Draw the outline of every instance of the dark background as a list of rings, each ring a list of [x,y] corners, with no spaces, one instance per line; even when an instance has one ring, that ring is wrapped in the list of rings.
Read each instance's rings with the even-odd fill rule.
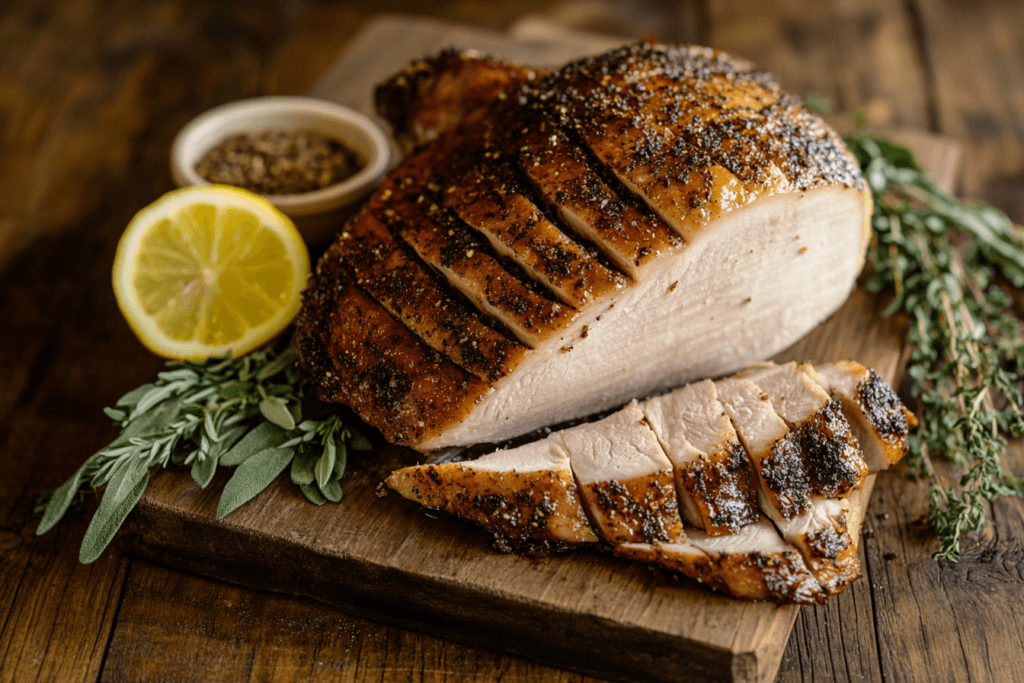
[[[10,0],[0,6],[0,681],[270,680],[321,678],[351,680],[583,680],[581,676],[355,618],[316,603],[246,590],[133,559],[114,549],[89,567],[76,564],[85,518],[67,520],[43,538],[34,536],[33,497],[67,478],[85,457],[115,436],[100,408],[153,376],[162,363],[140,347],[118,313],[108,280],[117,238],[135,211],[173,187],[167,169],[171,138],[190,118],[216,104],[261,94],[305,93],[367,19],[377,12],[416,12],[501,30],[532,13],[584,30],[712,45],[742,55],[775,73],[785,88],[804,96],[813,91],[831,99],[839,126],[848,121],[844,113],[859,107],[879,129],[909,127],[949,135],[964,144],[961,196],[989,201],[1024,223],[1024,3],[927,0],[845,2],[516,0],[499,3],[465,0],[421,4],[410,2],[228,2],[77,0],[54,2]],[[853,590],[825,608],[802,610],[780,672],[780,680],[1010,680],[1009,664],[1024,656],[1020,613],[1000,597],[1022,595],[1021,506],[999,503],[959,566],[939,565],[926,557],[897,560],[927,632],[936,625],[949,639],[929,668],[882,664],[907,643],[871,641],[875,651],[848,648],[830,632],[868,629],[845,621],[865,612]],[[888,524],[882,505],[911,509],[921,501],[875,499],[870,515],[876,525]],[[869,611],[882,621],[900,598],[875,590]],[[1007,608],[997,635],[977,617],[999,603]],[[929,533],[918,513],[899,533],[918,538]],[[970,586],[983,580],[975,601]]]

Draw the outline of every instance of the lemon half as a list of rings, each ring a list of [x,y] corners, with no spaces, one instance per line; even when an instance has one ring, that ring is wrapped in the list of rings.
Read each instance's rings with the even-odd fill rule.
[[[263,345],[285,328],[298,312],[310,267],[308,249],[291,220],[261,196],[230,185],[193,186],[170,192],[136,214],[120,239],[114,260],[113,287],[121,312],[144,345],[156,354],[169,358],[201,361],[230,351],[236,357]]]

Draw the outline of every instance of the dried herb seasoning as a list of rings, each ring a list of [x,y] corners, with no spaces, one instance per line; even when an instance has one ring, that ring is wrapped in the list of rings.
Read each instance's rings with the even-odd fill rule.
[[[236,135],[228,138],[208,151],[195,167],[196,172],[205,179],[213,183],[232,185],[264,195],[293,195],[319,190],[343,181],[355,175],[362,166],[356,155],[339,141],[315,132],[303,131],[269,130]]]

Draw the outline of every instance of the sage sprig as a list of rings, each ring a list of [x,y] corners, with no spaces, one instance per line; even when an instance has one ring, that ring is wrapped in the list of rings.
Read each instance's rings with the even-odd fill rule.
[[[1024,479],[1006,471],[1001,460],[1007,444],[1005,435],[1024,436],[1021,389],[1024,378],[1024,338],[1021,321],[1011,313],[1011,299],[1003,283],[1024,287],[1024,242],[1006,215],[989,206],[956,201],[934,184],[906,148],[862,132],[844,139],[857,157],[874,198],[873,235],[868,256],[874,271],[866,286],[873,291],[890,290],[894,295],[886,314],[905,313],[911,321],[907,340],[912,350],[908,366],[913,393],[920,401],[920,426],[911,436],[911,468],[931,484],[929,517],[942,544],[936,556],[955,561],[961,556],[963,534],[981,529],[985,519],[985,503],[1004,495],[1024,496]],[[936,471],[931,458],[940,453],[962,473],[955,487]]]
[[[202,362],[170,361],[154,382],[129,392],[104,412],[121,428],[121,436],[86,460],[80,469],[60,488],[42,495],[37,507],[45,511],[36,533],[41,534],[52,528],[87,490],[104,488],[100,504],[83,538],[80,559],[85,564],[98,558],[143,494],[153,468],[186,465],[199,488],[207,487],[220,467],[235,468],[220,497],[217,514],[221,519],[255,496],[290,467],[292,480],[312,503],[339,502],[348,449],[368,450],[371,443],[330,408],[305,395],[305,384],[294,367],[295,353],[290,349],[280,353],[265,349],[234,360],[228,356]]]

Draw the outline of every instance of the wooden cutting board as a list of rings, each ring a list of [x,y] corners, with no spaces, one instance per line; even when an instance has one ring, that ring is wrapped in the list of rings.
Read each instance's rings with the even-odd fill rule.
[[[490,548],[488,535],[459,520],[431,514],[394,494],[379,498],[374,491],[390,470],[419,460],[412,450],[381,444],[371,453],[351,458],[340,505],[313,506],[289,483],[281,481],[222,521],[215,520],[216,502],[227,476],[223,471],[206,491],[198,490],[187,472],[159,472],[124,528],[122,539],[135,553],[182,569],[257,588],[309,596],[363,615],[477,645],[496,648],[545,663],[621,680],[707,680],[772,681],[799,608],[731,600],[692,582],[590,549],[542,559],[499,554]],[[608,41],[575,34],[557,43],[535,41],[521,31],[517,38],[420,18],[386,16],[369,23],[311,93],[371,113],[371,88],[410,60],[449,45],[475,48],[524,63],[550,65],[606,48]],[[903,366],[900,323],[882,318],[878,300],[857,289],[841,310],[778,358],[820,361],[854,358],[875,368],[887,381],[896,382]],[[910,146],[944,186],[951,186],[958,163],[958,146],[923,133],[902,133],[895,136]]]

